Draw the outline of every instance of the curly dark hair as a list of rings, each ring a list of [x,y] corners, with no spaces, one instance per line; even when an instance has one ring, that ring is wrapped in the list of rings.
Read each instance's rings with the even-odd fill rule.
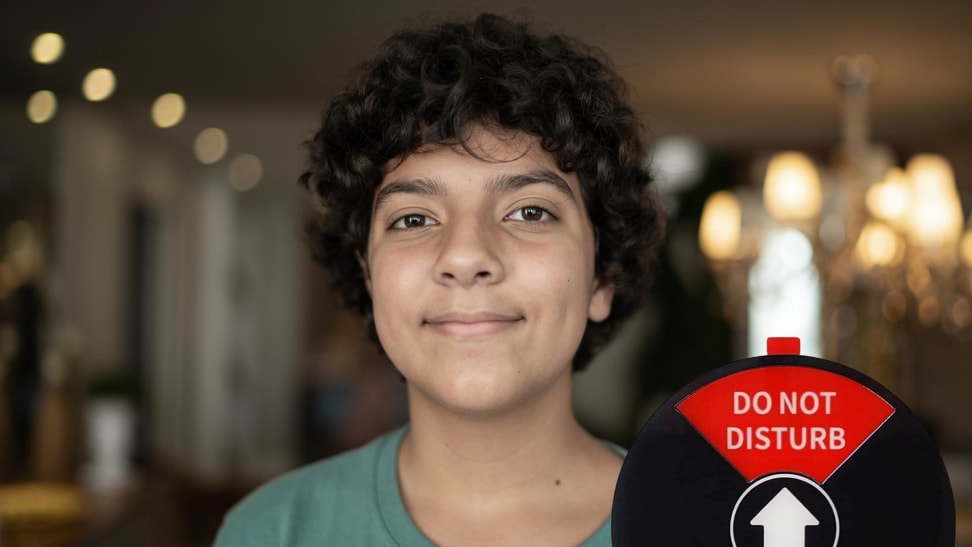
[[[604,322],[589,322],[573,361],[574,370],[582,370],[626,318],[642,304],[664,228],[664,214],[644,165],[646,154],[638,118],[624,100],[625,84],[599,51],[561,35],[536,36],[524,25],[487,13],[470,22],[440,24],[430,28],[400,32],[383,43],[375,57],[364,65],[360,77],[334,99],[324,113],[321,128],[309,142],[310,166],[299,180],[313,195],[316,208],[307,230],[313,257],[328,269],[345,304],[361,313],[373,338],[377,341],[370,297],[358,258],[366,256],[374,194],[387,172],[410,154],[433,143],[460,146],[475,156],[465,140],[472,126],[534,135],[563,172],[575,172],[579,178],[582,196],[596,235],[596,276],[615,288],[611,314]]]

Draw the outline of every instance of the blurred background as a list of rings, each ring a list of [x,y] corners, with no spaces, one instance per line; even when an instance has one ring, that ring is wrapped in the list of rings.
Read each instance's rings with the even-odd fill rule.
[[[630,84],[630,94],[655,144],[649,161],[673,219],[649,305],[577,381],[576,406],[580,419],[599,436],[627,445],[655,407],[692,379],[732,360],[765,353],[767,335],[801,336],[804,352],[862,370],[891,389],[919,414],[944,456],[959,505],[959,545],[972,545],[972,75],[972,3],[961,1],[880,3],[852,0],[783,4],[766,0],[594,3],[575,0],[279,2],[31,2],[12,0],[0,5],[0,543],[4,545],[209,545],[226,509],[256,485],[296,466],[361,444],[406,420],[403,385],[393,369],[366,339],[358,319],[342,310],[322,271],[311,263],[300,233],[310,205],[295,181],[305,165],[302,143],[312,135],[324,104],[383,38],[401,27],[486,10],[528,19],[541,31],[564,32],[604,49]]]

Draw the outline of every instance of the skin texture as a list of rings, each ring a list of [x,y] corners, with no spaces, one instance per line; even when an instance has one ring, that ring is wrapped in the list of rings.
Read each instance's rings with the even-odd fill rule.
[[[377,332],[388,355],[408,381],[413,396],[424,397],[453,412],[477,414],[509,411],[552,385],[569,367],[588,320],[603,321],[610,312],[611,288],[599,285],[594,276],[594,234],[583,204],[576,175],[560,172],[550,157],[533,140],[518,134],[501,139],[480,129],[473,143],[478,153],[497,161],[489,162],[470,156],[459,149],[437,146],[409,157],[387,174],[376,194],[367,261]]]
[[[355,79],[327,105],[318,131],[308,143],[310,162],[300,181],[312,194],[316,212],[305,228],[314,258],[325,266],[345,304],[360,313],[371,336],[377,340],[371,295],[360,262],[368,253],[374,191],[397,162],[442,144],[466,147],[470,127],[483,126],[500,131],[535,136],[561,170],[579,176],[587,212],[597,232],[598,250],[595,271],[614,291],[610,316],[602,322],[589,322],[572,360],[575,372],[583,369],[630,315],[643,305],[651,275],[653,260],[664,234],[664,209],[650,181],[640,120],[627,102],[624,83],[602,52],[564,36],[535,34],[526,25],[491,14],[483,14],[470,21],[455,21],[397,33],[384,42]]]
[[[376,192],[367,255],[363,257],[378,335],[389,357],[408,382],[411,426],[399,453],[400,486],[407,510],[421,530],[439,545],[578,545],[608,519],[620,458],[579,427],[570,409],[571,361],[588,321],[602,321],[610,314],[613,289],[598,282],[594,273],[595,239],[575,174],[564,173],[531,136],[473,128],[469,141],[476,158],[459,147],[435,145],[412,154],[389,170]]]
[[[308,142],[309,163],[299,182],[311,193],[315,213],[305,227],[313,257],[325,267],[345,305],[359,313],[367,330],[408,382],[410,424],[398,451],[398,480],[406,510],[422,531],[438,545],[578,545],[604,524],[609,514],[621,458],[578,425],[570,407],[572,372],[581,371],[645,300],[654,258],[664,234],[664,210],[652,186],[640,119],[628,103],[625,83],[602,51],[560,34],[536,33],[525,23],[486,13],[471,19],[406,29],[385,40],[356,76],[325,107],[318,130]]]

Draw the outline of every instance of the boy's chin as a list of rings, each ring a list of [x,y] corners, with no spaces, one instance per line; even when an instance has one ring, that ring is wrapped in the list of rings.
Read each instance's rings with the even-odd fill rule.
[[[410,397],[420,397],[424,405],[431,405],[432,409],[472,418],[482,418],[497,417],[514,413],[535,403],[546,396],[556,382],[556,377],[538,381],[533,385],[528,385],[522,377],[500,378],[468,378],[463,381],[427,386],[421,386],[409,381]]]

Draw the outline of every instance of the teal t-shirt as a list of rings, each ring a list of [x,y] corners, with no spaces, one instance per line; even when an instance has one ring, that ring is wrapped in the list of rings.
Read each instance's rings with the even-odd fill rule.
[[[360,448],[288,473],[260,487],[237,505],[226,516],[215,543],[216,547],[266,547],[377,546],[388,545],[424,547],[434,545],[418,529],[407,513],[401,498],[397,477],[397,450],[406,429],[401,428],[385,435]],[[585,547],[611,546],[610,520],[581,545]],[[612,446],[619,454],[625,455],[620,448]]]

